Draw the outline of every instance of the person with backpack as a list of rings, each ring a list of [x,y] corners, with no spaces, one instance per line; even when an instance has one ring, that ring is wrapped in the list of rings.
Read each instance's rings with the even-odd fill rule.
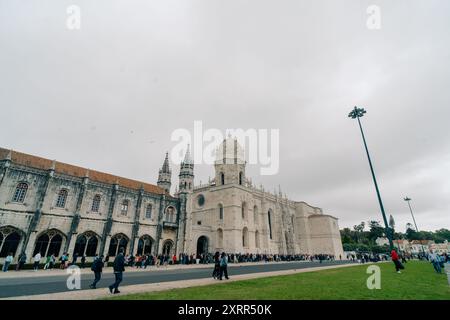
[[[220,262],[220,269],[219,280],[222,280],[223,275],[225,275],[225,278],[228,279],[229,279],[227,269],[228,259],[225,253],[226,252],[222,252]]]
[[[109,292],[113,294],[117,294],[121,292],[118,290],[119,286],[123,279],[123,273],[125,270],[125,264],[124,249],[121,247],[119,250],[119,254],[116,256],[113,264],[113,268],[115,277],[115,282],[111,285],[109,287]]]
[[[93,282],[89,287],[92,289],[96,289],[96,284],[101,280],[101,276],[104,264],[103,260],[104,256],[102,254],[100,257],[96,256],[91,267],[91,269],[94,273],[95,278]]]

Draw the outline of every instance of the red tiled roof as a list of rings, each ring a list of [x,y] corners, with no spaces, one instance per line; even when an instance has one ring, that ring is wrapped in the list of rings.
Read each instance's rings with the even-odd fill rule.
[[[118,183],[121,186],[126,188],[138,190],[142,187],[149,193],[161,194],[165,193],[164,189],[152,184],[146,183],[105,173],[60,162],[55,161],[55,172],[81,178],[85,177],[87,172],[90,180],[103,183],[110,184]],[[13,163],[38,169],[48,170],[52,167],[53,161],[48,159],[43,158],[15,151],[11,151],[11,157],[12,163]],[[10,151],[0,147],[0,160],[3,160],[7,158]]]

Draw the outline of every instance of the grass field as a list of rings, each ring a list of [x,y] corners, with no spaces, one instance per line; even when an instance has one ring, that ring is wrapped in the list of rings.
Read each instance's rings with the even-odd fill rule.
[[[412,299],[426,300],[431,299],[450,300],[450,287],[447,282],[447,277],[444,273],[440,275],[436,273],[431,265],[427,262],[409,261],[400,275],[395,272],[393,264],[389,263],[376,264],[381,268],[381,289],[368,290],[366,283],[369,276],[366,272],[368,264],[349,267],[288,275],[247,280],[204,286],[155,292],[118,296],[110,299],[137,300],[183,300],[187,299],[200,300],[206,300],[210,299],[219,300],[235,299],[240,300],[288,299],[299,300],[362,299],[366,300],[383,299],[395,300]]]

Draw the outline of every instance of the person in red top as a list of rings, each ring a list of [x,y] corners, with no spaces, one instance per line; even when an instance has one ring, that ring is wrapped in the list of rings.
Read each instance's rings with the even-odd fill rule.
[[[404,268],[400,261],[399,262],[399,257],[396,251],[396,249],[393,249],[391,252],[391,258],[394,263],[397,273],[401,273],[400,269],[404,269]]]

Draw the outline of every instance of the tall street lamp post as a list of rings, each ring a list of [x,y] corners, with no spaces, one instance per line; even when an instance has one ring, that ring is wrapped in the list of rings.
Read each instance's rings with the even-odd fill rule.
[[[390,249],[391,251],[393,248],[393,242],[391,233],[389,227],[385,212],[380,193],[377,182],[372,163],[367,145],[365,137],[361,123],[360,118],[363,117],[366,112],[363,108],[359,108],[355,106],[353,110],[349,114],[348,116],[353,119],[357,119],[361,133],[369,163],[373,180],[375,187],[380,208],[385,226],[387,236],[389,241]]]
[[[412,199],[406,196],[404,199],[408,204],[412,218],[413,218],[413,220],[416,230],[416,232],[419,232],[419,230],[416,223],[415,218],[413,214],[412,208],[410,204],[410,202]],[[422,242],[421,244],[422,251],[424,258],[425,256],[425,252]],[[420,239],[419,241],[421,241]]]

